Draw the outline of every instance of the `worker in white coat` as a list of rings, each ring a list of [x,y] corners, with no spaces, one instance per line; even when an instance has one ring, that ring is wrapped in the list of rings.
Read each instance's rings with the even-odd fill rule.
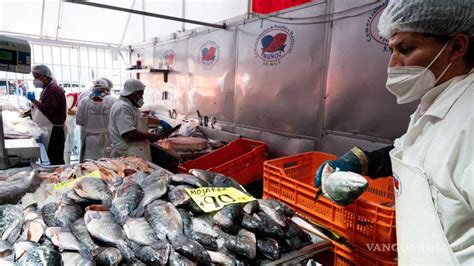
[[[76,118],[76,124],[81,126],[84,137],[81,144],[80,162],[82,162],[86,159],[96,160],[103,157],[108,157],[109,155],[106,151],[107,147],[109,147],[111,142],[108,128],[110,111],[113,104],[116,100],[116,98],[110,95],[109,83],[104,79],[97,79],[94,83],[92,92],[88,96],[83,98],[78,104]]]
[[[88,97],[94,90],[94,86],[93,85],[90,89],[83,91],[80,93],[77,101],[78,103],[83,99]],[[113,83],[110,79],[103,77],[98,79],[104,79],[107,82],[109,91],[111,91],[113,87]]]
[[[78,125],[80,129],[80,144],[81,142],[80,158],[84,158],[83,157],[83,155],[85,152],[83,149],[85,146],[81,144],[84,143],[85,135],[86,134],[85,131],[84,127],[76,123],[77,127]],[[89,96],[94,90],[94,83],[93,86],[88,90],[84,91],[80,93],[77,101],[78,105],[84,98],[89,98]],[[108,86],[108,90],[110,93],[111,89],[112,91],[113,85],[112,81],[104,77],[99,79],[107,81]],[[82,161],[81,159],[79,160]]]
[[[315,186],[319,187],[322,179],[335,170],[356,172],[373,178],[393,175],[395,188],[398,261],[399,265],[474,265],[474,168],[473,164],[474,134],[474,0],[435,0],[431,1],[413,0],[390,1],[380,17],[379,26],[380,34],[388,39],[391,56],[388,69],[387,89],[396,96],[399,104],[420,100],[420,104],[412,116],[406,133],[391,146],[377,151],[367,152],[356,147],[338,159],[324,163],[318,170],[315,177]]]
[[[124,83],[124,87],[117,102],[112,106],[109,123],[109,127],[112,143],[111,157],[138,156],[147,160],[151,160],[150,147],[150,141],[154,142],[162,138],[160,134],[149,133],[147,125],[150,121],[166,127],[170,126],[164,121],[141,116],[139,108],[143,106],[144,102],[143,97],[145,86],[140,80],[134,79],[129,79]]]

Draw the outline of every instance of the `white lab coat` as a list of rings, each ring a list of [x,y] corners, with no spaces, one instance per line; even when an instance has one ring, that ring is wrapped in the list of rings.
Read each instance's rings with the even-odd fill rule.
[[[76,123],[83,128],[84,138],[82,142],[81,152],[81,162],[85,159],[89,159],[96,160],[100,158],[108,156],[106,149],[110,144],[109,128],[108,130],[110,110],[116,99],[112,96],[105,96],[102,102],[95,101],[89,97],[85,97],[79,102],[76,115]]]
[[[85,132],[84,127],[76,123],[76,125],[79,125],[80,131],[80,135],[79,133],[80,138],[81,148],[80,153],[82,158],[85,151],[84,150],[85,146],[82,145],[83,142],[84,144]],[[79,104],[84,98],[88,98],[88,97],[92,92],[92,88],[89,89],[84,91],[83,91],[79,94],[77,102],[79,106]]]
[[[86,90],[80,93],[78,97],[77,103],[79,104],[80,103],[82,99],[87,98],[88,98],[90,94],[91,94],[93,90],[91,89],[87,90]]]
[[[140,157],[146,160],[151,160],[150,145],[149,140],[133,141],[128,141],[122,137],[122,134],[135,130],[146,132],[147,128],[144,119],[140,119],[140,110],[132,104],[126,97],[120,97],[112,107],[110,115],[109,129],[111,134],[112,148],[111,157],[136,156]]]
[[[454,78],[434,88],[423,97],[417,110],[411,117],[409,127],[405,135],[395,141],[395,149],[402,150],[401,161],[414,166],[427,176],[431,185],[431,197],[447,242],[460,264],[474,265],[474,177],[473,168],[474,140],[474,70],[470,70],[470,74]],[[406,211],[417,212],[418,202],[413,202],[412,210],[397,210],[397,216],[399,211]],[[420,235],[414,235],[420,239],[424,237]],[[397,231],[397,235],[404,233]],[[416,220],[411,223],[417,224]],[[424,224],[421,220],[419,224]]]

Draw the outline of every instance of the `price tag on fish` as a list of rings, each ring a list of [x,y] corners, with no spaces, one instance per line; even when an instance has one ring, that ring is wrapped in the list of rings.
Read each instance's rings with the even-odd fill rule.
[[[256,200],[256,199],[232,187],[200,187],[202,188],[190,189],[185,189],[194,202],[198,205],[200,209],[207,213],[219,210],[225,206],[229,204],[238,203],[244,203]]]
[[[63,188],[72,188],[76,182],[77,182],[85,178],[91,177],[92,178],[101,178],[101,175],[99,170],[94,170],[94,171],[86,175],[79,177],[75,179],[64,181],[53,185],[53,187],[55,190],[59,190]]]

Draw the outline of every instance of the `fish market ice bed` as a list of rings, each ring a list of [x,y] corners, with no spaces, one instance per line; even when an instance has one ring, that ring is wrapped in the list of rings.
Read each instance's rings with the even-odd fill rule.
[[[63,169],[63,173],[71,171],[77,174],[99,167],[91,172],[88,177],[63,179],[74,174],[56,174],[62,194],[57,200],[46,203],[40,208],[37,203],[24,208],[19,205],[1,205],[0,211],[2,255],[0,262],[37,263],[53,263],[59,260],[76,260],[80,265],[96,263],[117,265],[121,262],[167,265],[198,263],[208,265],[212,262],[233,264],[240,262],[247,264],[264,263],[281,259],[288,260],[327,246],[314,242],[313,238],[292,221],[293,211],[276,200],[263,199],[255,200],[249,197],[245,203],[236,203],[238,199],[230,200],[230,195],[218,194],[215,198],[224,198],[220,209],[207,213],[193,200],[191,191],[198,190],[221,191],[234,190],[245,195],[245,191],[234,179],[204,170],[192,170],[190,174],[172,174],[143,165],[140,160],[133,163],[142,169],[132,171],[115,159],[106,159],[99,162],[88,162],[71,169]]]

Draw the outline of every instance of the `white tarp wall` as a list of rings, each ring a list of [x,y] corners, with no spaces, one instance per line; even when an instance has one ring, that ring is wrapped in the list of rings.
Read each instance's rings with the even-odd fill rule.
[[[162,68],[166,53],[152,51],[171,51],[178,63],[170,62],[170,67],[176,71],[169,74],[169,82],[165,84],[161,73],[141,74],[146,85],[160,92],[167,91],[169,98],[149,97],[144,100],[165,116],[174,107],[181,115],[196,116],[195,110],[199,109],[202,115],[214,116],[231,131],[249,137],[266,141],[273,156],[278,156],[313,150],[321,150],[340,155],[355,145],[371,150],[389,144],[406,130],[410,114],[414,109],[414,105],[397,105],[394,97],[385,89],[386,71],[389,55],[385,41],[378,36],[376,27],[381,10],[385,7],[387,1],[343,1],[336,0],[309,4],[295,8],[290,11],[250,20],[241,20],[225,30],[202,29],[171,41],[133,47],[134,53],[153,54],[153,58],[146,58],[149,67]]]

